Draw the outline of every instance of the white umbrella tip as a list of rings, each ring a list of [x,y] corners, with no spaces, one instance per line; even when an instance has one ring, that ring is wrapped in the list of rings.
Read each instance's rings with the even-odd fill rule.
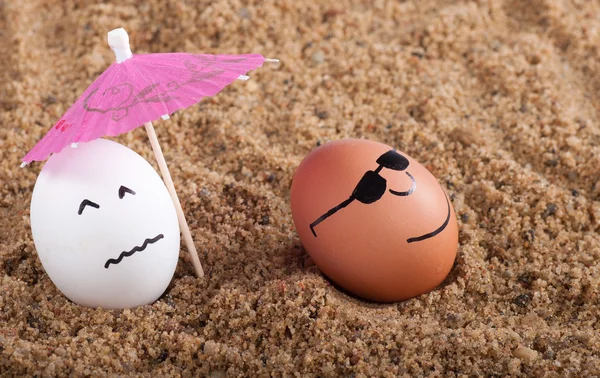
[[[108,32],[108,42],[111,47],[122,48],[129,47],[129,37],[127,32],[122,28],[118,28]]]
[[[129,37],[126,31],[122,28],[118,28],[108,32],[108,43],[111,48],[114,52],[116,56],[117,62],[120,63],[132,57],[132,53],[130,47],[129,41]]]
[[[27,166],[29,164],[26,162],[22,162],[20,166],[20,168],[23,168]]]
[[[279,59],[274,59],[270,58],[272,59],[267,58],[266,60],[265,58],[265,62],[274,63],[278,63],[279,61]]]

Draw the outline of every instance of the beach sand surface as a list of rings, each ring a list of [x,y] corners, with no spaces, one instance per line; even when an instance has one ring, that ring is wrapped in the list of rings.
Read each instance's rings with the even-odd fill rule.
[[[340,0],[105,1],[94,5],[84,0],[0,0],[0,307],[0,376],[249,377],[283,376],[316,377],[467,377],[484,376],[587,377],[600,375],[600,2],[579,0],[384,1]],[[251,72],[249,82],[237,81],[215,96],[154,124],[207,274],[197,279],[183,242],[175,277],[163,296],[154,304],[128,310],[89,309],[72,303],[57,290],[41,266],[32,239],[28,212],[32,191],[43,162],[19,169],[20,161],[114,58],[105,33],[120,26],[129,32],[133,52],[256,53],[282,60]],[[366,303],[336,288],[320,272],[301,245],[292,220],[289,198],[293,173],[304,157],[318,145],[343,138],[362,138],[385,143],[407,153],[431,171],[449,195],[458,218],[460,244],[455,265],[443,284],[431,292],[397,304]],[[157,166],[143,127],[114,138]]]

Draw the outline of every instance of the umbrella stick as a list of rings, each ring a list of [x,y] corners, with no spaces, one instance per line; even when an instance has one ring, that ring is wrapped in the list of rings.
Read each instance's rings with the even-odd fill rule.
[[[174,203],[182,233],[188,250],[190,254],[197,276],[201,278],[205,275],[201,264],[192,238],[191,233],[174,186],[173,182],[160,146],[153,126],[151,122],[149,122],[144,124],[146,130],[153,150],[165,183],[168,190]]]

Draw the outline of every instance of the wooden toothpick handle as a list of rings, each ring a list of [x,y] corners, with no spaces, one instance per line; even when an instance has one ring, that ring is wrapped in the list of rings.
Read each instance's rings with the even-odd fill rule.
[[[191,233],[178,197],[161,148],[158,142],[155,131],[151,122],[149,122],[144,124],[146,130],[150,140],[151,145],[159,166],[163,179],[175,206],[181,231],[187,248],[189,252],[197,275],[200,278],[204,276],[204,272],[201,264],[192,238]]]

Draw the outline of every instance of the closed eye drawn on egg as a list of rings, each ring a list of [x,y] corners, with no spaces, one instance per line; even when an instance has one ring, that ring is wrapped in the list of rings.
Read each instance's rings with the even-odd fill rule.
[[[86,206],[90,206],[98,209],[101,207],[99,205],[87,199],[84,199],[79,206],[78,215],[81,215]]]
[[[374,171],[367,171],[356,186],[350,197],[325,213],[309,226],[314,237],[318,237],[314,228],[320,223],[329,217],[356,200],[364,204],[370,204],[375,202],[382,198],[386,191],[387,180],[378,173],[384,168],[399,171],[405,170],[409,165],[409,160],[395,150],[390,150],[379,157],[376,161],[379,165]],[[450,216],[450,204],[446,195],[448,206],[448,214],[444,223],[437,229],[429,233],[420,236],[407,239],[407,243],[422,241],[430,238],[438,234],[445,229],[449,222]],[[417,184],[415,178],[407,171],[404,173],[412,180],[412,185],[410,189],[406,191],[397,191],[389,189],[390,193],[397,196],[407,196],[411,194],[416,190]]]
[[[138,252],[144,251],[149,244],[157,243],[156,242],[164,238],[164,234],[160,234],[153,238],[148,238],[143,242],[142,246],[137,246],[129,251],[125,251],[121,252],[121,253],[117,259],[108,259],[104,266],[107,270],[111,264],[118,264],[122,261],[124,257],[128,257]]]
[[[399,196],[407,196],[411,194],[415,191],[416,187],[416,181],[412,175],[408,172],[405,172],[407,176],[411,179],[412,183],[412,184],[411,188],[407,191],[401,191],[403,192],[396,191],[392,189],[389,189],[390,193]]]
[[[136,192],[124,186],[120,186],[118,193],[119,193],[119,198],[122,200],[126,193],[129,193],[135,196]]]

